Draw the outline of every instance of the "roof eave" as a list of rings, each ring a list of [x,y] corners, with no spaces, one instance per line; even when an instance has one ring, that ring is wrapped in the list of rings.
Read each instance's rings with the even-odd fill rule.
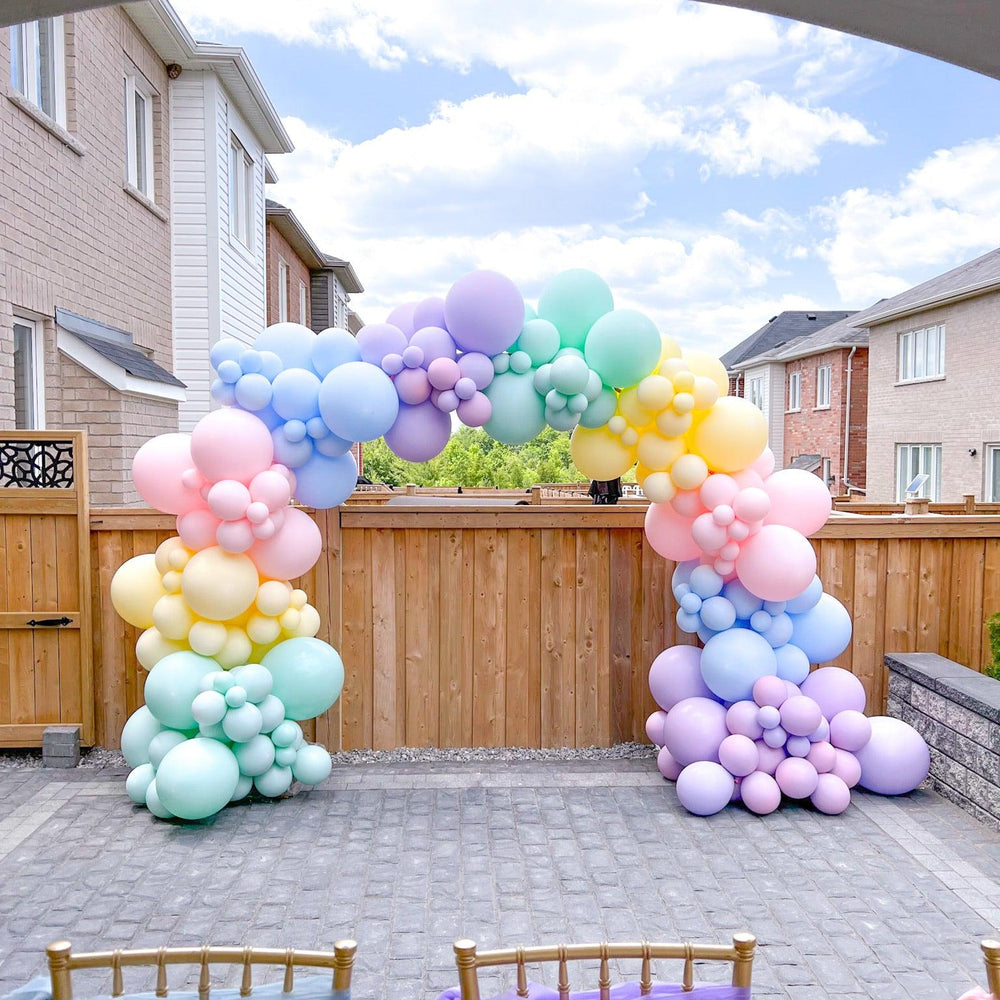
[[[292,247],[311,271],[325,268],[326,255],[322,253],[292,211],[284,206],[266,206],[266,220],[274,224],[283,237]]]
[[[898,308],[892,308],[861,317],[864,328],[868,328],[918,313],[948,305],[994,291],[1000,291],[1000,280],[993,278],[960,289],[925,298]]]

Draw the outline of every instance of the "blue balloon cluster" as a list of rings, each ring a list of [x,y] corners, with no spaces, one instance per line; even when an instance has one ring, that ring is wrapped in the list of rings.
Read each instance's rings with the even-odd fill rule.
[[[750,698],[754,681],[771,673],[798,685],[809,675],[810,663],[824,663],[840,655],[849,644],[852,628],[849,613],[839,601],[824,592],[821,581],[816,576],[801,594],[786,602],[764,601],[754,595],[737,579],[726,580],[711,567],[694,560],[678,564],[672,579],[672,591],[679,605],[676,618],[680,630],[697,635],[705,645],[701,661],[702,673],[710,689],[727,702]]]

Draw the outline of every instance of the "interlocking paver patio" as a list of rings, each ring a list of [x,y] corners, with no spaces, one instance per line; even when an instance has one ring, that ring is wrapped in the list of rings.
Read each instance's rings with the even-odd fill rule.
[[[929,790],[896,801],[856,792],[849,812],[834,818],[793,806],[761,819],[735,807],[707,820],[685,814],[650,760],[543,763],[363,765],[337,768],[325,785],[281,802],[234,806],[204,826],[167,825],[131,805],[115,770],[0,770],[0,994],[42,969],[44,946],[65,936],[78,948],[231,943],[323,948],[348,935],[360,941],[354,995],[375,1000],[430,997],[455,982],[451,941],[471,936],[484,947],[541,941],[638,938],[724,940],[735,930],[751,929],[759,942],[754,997],[951,1000],[983,977],[978,941],[1000,927],[1000,835]],[[108,991],[106,981],[84,978],[78,993]]]

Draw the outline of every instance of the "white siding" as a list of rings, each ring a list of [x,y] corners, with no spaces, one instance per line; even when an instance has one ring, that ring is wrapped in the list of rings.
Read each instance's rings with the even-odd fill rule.
[[[768,423],[768,437],[769,445],[775,456],[776,468],[784,468],[784,447],[785,371],[783,364],[769,364],[746,370],[745,375],[745,396],[750,397],[750,382],[754,379],[763,379],[763,410]]]

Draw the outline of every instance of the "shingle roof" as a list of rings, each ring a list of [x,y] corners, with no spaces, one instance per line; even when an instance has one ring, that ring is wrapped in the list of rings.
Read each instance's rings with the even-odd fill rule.
[[[804,454],[796,457],[786,468],[794,469],[812,472],[820,466],[821,462],[821,456],[817,454]]]
[[[807,336],[799,338],[775,350],[748,359],[742,364],[747,364],[757,361],[787,361],[820,353],[824,351],[855,346],[867,346],[869,339],[867,329],[859,329],[855,322],[855,314],[850,314],[847,318],[837,321]]]
[[[822,328],[852,315],[851,311],[787,311],[780,313],[746,339],[725,354],[720,359],[728,370],[732,370],[747,359],[772,351],[786,344],[812,334]]]

